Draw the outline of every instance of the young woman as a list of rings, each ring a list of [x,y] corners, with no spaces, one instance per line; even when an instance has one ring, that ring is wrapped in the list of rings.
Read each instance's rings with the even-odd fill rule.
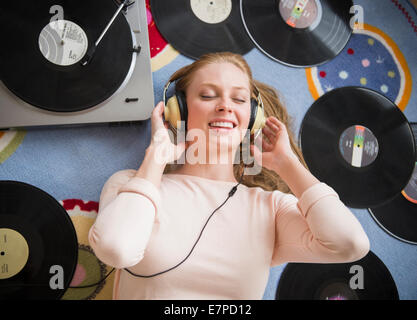
[[[112,175],[104,185],[100,198],[98,217],[89,232],[89,241],[99,259],[116,269],[113,299],[262,299],[271,267],[288,262],[339,263],[357,261],[369,252],[369,241],[359,222],[330,186],[317,180],[307,169],[289,128],[289,118],[274,89],[253,79],[249,66],[241,56],[230,53],[216,53],[203,56],[192,64],[177,71],[169,81],[175,81],[176,90],[184,93],[188,110],[186,141],[177,143],[170,138],[167,123],[163,121],[164,104],[160,102],[151,114],[152,138],[143,161],[138,170],[122,170]],[[256,162],[262,164],[262,171],[255,175],[243,175],[243,159],[236,163],[235,157],[242,147],[242,131],[248,128],[251,107],[250,98],[256,98],[258,89],[262,99],[267,120],[260,136],[262,149],[251,144],[250,151]],[[194,130],[203,134],[194,139],[188,139],[188,133]],[[196,152],[200,152],[204,161],[189,161]],[[228,197],[232,188],[237,185],[241,176],[241,181],[232,197]],[[184,164],[172,165],[184,154]],[[227,125],[223,122],[231,122],[234,128],[219,128]]]

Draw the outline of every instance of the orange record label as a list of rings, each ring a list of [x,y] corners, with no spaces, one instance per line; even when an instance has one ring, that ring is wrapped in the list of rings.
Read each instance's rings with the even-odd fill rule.
[[[409,201],[413,203],[417,204],[417,161],[411,178],[404,190],[402,191],[402,195]]]

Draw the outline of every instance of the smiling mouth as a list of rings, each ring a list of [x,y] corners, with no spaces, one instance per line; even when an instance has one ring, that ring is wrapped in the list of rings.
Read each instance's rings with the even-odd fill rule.
[[[209,123],[209,129],[218,129],[231,130],[235,128],[236,128],[237,125],[233,123],[227,122],[222,122],[224,123],[215,122],[217,123],[213,123],[213,125]]]
[[[232,128],[228,127],[225,127],[209,126],[209,130],[210,134],[216,135],[231,135],[235,130],[236,126]]]
[[[209,130],[232,130],[235,128],[233,127],[234,128],[226,127],[210,126],[209,126]]]

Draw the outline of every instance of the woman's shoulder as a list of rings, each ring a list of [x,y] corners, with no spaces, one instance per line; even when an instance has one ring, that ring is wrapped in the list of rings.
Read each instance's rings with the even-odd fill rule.
[[[116,183],[114,184],[124,183],[131,179],[133,177],[134,177],[137,171],[138,170],[130,169],[124,169],[113,173],[108,179],[106,183],[111,184]]]
[[[292,193],[288,193],[277,189],[273,190],[265,190],[264,188],[257,186],[253,187],[247,187],[246,190],[248,193],[248,197],[253,199],[254,202],[258,199],[263,202],[268,204],[272,207],[275,212],[284,207],[288,205],[292,205],[296,204],[298,200]]]
[[[137,170],[129,169],[124,169],[113,173],[110,177],[108,177],[103,186],[102,190],[102,194],[107,192],[110,190],[117,190],[122,186],[124,185],[133,178]]]

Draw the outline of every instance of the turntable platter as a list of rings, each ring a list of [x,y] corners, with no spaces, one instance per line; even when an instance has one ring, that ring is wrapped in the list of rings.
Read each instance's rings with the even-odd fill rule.
[[[3,31],[3,44],[7,44],[0,54],[1,61],[8,61],[1,66],[2,81],[10,91],[29,104],[46,110],[58,112],[71,112],[85,110],[101,103],[113,95],[121,86],[128,76],[134,62],[133,39],[130,27],[123,14],[119,14],[110,27],[97,47],[93,58],[85,67],[79,62],[98,38],[118,8],[116,3],[111,0],[70,1],[64,0],[29,1],[23,0],[18,2],[6,1],[0,3],[0,27]]]

